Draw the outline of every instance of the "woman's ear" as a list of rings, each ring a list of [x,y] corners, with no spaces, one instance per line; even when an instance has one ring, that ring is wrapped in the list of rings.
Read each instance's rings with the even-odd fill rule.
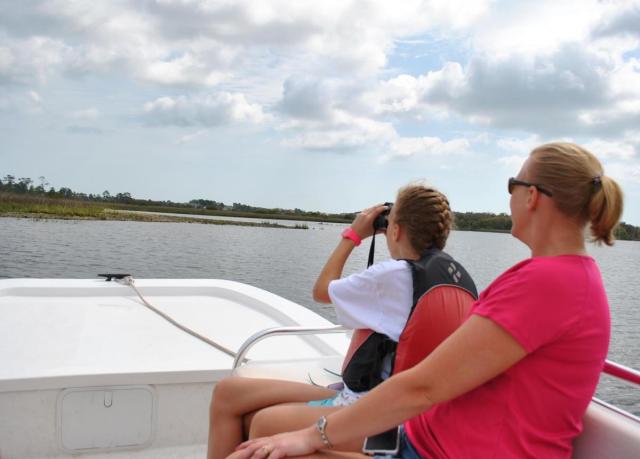
[[[540,197],[540,193],[536,187],[532,186],[528,188],[527,201],[526,206],[528,211],[529,210],[534,210],[537,208]]]

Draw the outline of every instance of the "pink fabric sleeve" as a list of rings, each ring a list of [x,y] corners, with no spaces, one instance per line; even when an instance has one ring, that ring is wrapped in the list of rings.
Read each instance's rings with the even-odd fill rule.
[[[568,276],[578,276],[581,271],[564,270],[561,264],[555,263],[550,259],[530,259],[529,262],[503,274],[481,295],[472,312],[490,319],[502,327],[530,353],[546,343],[554,340],[580,317],[575,312],[575,304],[584,304],[576,295],[576,290],[571,284],[575,279],[567,279]]]

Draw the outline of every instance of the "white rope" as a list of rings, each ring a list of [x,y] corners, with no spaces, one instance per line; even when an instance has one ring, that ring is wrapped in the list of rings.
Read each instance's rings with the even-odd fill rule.
[[[115,279],[116,281],[129,286],[134,290],[144,305],[176,327],[185,332],[205,343],[223,352],[233,358],[237,357],[235,352],[223,346],[179,323],[169,316],[155,307],[146,300],[135,286],[135,282],[132,276],[126,276],[120,279]]]

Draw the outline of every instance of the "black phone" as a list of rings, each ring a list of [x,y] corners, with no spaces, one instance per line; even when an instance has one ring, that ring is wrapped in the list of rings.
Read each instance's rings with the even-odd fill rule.
[[[399,450],[399,442],[400,438],[398,426],[389,430],[365,439],[362,452],[368,454],[397,454]]]

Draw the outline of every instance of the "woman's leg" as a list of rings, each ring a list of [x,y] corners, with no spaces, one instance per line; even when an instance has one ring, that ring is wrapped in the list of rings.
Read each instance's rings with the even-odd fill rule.
[[[207,459],[223,459],[233,451],[237,445],[243,441],[243,416],[272,405],[289,402],[303,402],[331,397],[335,395],[335,391],[309,384],[280,380],[245,378],[241,377],[231,377],[218,382],[214,388],[210,410],[210,420]]]

